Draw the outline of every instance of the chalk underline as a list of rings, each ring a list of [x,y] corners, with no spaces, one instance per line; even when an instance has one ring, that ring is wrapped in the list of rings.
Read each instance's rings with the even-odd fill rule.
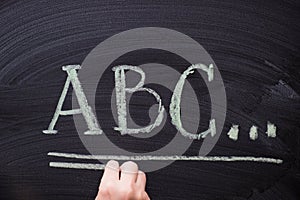
[[[241,156],[180,156],[174,155],[168,156],[140,155],[135,156],[117,155],[87,155],[71,153],[50,152],[49,151],[48,156],[60,157],[69,158],[79,159],[96,160],[120,160],[143,161],[199,161],[222,162],[237,162],[241,161],[248,162],[257,162],[268,163],[279,164],[283,163],[283,159],[278,159],[266,157]]]
[[[84,163],[77,163],[61,162],[50,162],[49,165],[50,167],[61,168],[79,169],[84,169],[99,170],[103,170],[105,169],[105,165],[104,164],[100,164]]]

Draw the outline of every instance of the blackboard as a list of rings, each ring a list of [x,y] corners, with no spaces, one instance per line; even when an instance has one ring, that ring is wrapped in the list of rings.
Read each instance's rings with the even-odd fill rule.
[[[298,1],[288,1],[278,0],[266,2],[258,1],[122,1],[80,1],[76,0],[56,1],[30,0],[26,1],[2,0],[0,4],[0,188],[0,199],[94,199],[103,170],[70,169],[50,167],[49,162],[79,162],[78,159],[48,156],[48,152],[67,152],[88,155],[89,153],[78,136],[72,116],[60,116],[56,124],[57,134],[44,134],[52,118],[67,77],[61,66],[72,64],[82,64],[87,55],[100,43],[114,35],[127,30],[144,27],[160,27],[183,33],[202,45],[217,65],[224,82],[227,104],[226,118],[220,138],[209,155],[214,156],[246,156],[280,158],[283,163],[184,161],[176,161],[164,168],[147,173],[147,191],[153,200],[199,199],[203,200],[230,199],[242,200],[299,199],[300,178],[299,174],[300,142],[299,132],[300,111],[299,30],[300,6]],[[96,116],[103,131],[111,141],[121,148],[129,151],[141,153],[161,148],[173,139],[175,129],[169,121],[160,133],[149,139],[136,138],[126,135],[113,134],[112,128],[115,124],[110,110],[111,94],[115,78],[110,67],[104,74],[99,83],[95,98]],[[181,73],[192,63],[167,51],[148,48],[129,52],[116,59],[109,67],[122,64],[139,65],[147,63],[159,63],[170,66]],[[204,82],[197,72],[188,79],[195,88],[199,102],[201,120],[195,122],[199,130],[204,130],[210,117],[211,100]],[[134,93],[130,105],[132,119],[140,126],[146,126],[150,121],[148,110],[155,103],[148,93]],[[172,90],[152,84],[147,85],[164,93],[163,103],[169,106]],[[189,156],[197,155],[203,140],[194,140],[184,155]],[[239,125],[239,136],[236,141],[229,138],[227,134],[234,123]],[[267,122],[272,122],[276,127],[276,137],[266,137]],[[72,88],[69,89],[63,105],[64,109],[72,109]],[[258,128],[258,138],[254,141],[249,139],[249,130],[254,123]]]

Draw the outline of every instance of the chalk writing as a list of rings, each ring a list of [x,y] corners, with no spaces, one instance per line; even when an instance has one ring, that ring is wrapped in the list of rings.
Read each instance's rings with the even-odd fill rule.
[[[69,66],[64,66],[63,65],[62,70],[67,72],[67,79],[66,81],[60,98],[52,120],[47,130],[43,130],[43,133],[48,134],[56,134],[58,130],[54,130],[55,125],[58,119],[59,115],[66,115],[83,114],[85,120],[86,120],[89,130],[85,132],[85,134],[90,135],[97,135],[102,133],[102,131],[99,127],[98,122],[89,105],[88,104],[86,97],[81,86],[81,84],[78,78],[76,70],[81,69],[80,65],[67,65]],[[72,84],[74,90],[80,107],[80,109],[66,110],[68,111],[62,111],[63,102],[64,102],[70,84]]]
[[[121,65],[113,68],[115,79],[116,103],[118,119],[118,127],[113,128],[121,133],[121,135],[130,134],[147,133],[151,132],[154,128],[160,125],[164,117],[165,109],[158,93],[152,89],[144,87],[146,75],[142,69],[136,66],[125,65]],[[55,134],[58,132],[54,128],[57,121],[60,115],[65,116],[69,115],[82,114],[87,124],[88,130],[83,133],[86,135],[100,135],[102,132],[96,117],[88,103],[77,74],[77,70],[81,69],[81,65],[68,65],[61,68],[67,73],[67,78],[52,119],[47,130],[42,131],[46,134]],[[266,157],[239,156],[187,156],[171,155],[161,156],[149,155],[145,156],[141,155],[134,156],[118,155],[87,155],[68,153],[49,152],[48,156],[68,158],[94,160],[122,160],[145,161],[201,161],[224,162],[258,162],[279,164],[283,162],[281,159],[270,158]],[[194,64],[189,67],[183,72],[175,86],[170,105],[170,112],[171,122],[184,137],[194,140],[204,138],[209,134],[212,138],[216,133],[216,122],[214,118],[209,121],[209,127],[206,131],[196,134],[190,133],[184,129],[181,120],[181,111],[180,107],[183,88],[185,81],[190,74],[194,73],[194,70],[199,69],[207,73],[208,82],[212,82],[214,77],[213,64],[207,66],[203,64]],[[127,110],[126,93],[133,93],[143,91],[153,95],[158,105],[157,116],[154,123],[141,128],[128,128],[127,123]],[[49,162],[50,167],[81,169],[103,170],[106,166],[102,164],[86,163],[58,162]],[[79,105],[79,109],[65,110],[61,110],[66,97],[70,84],[72,84]],[[135,87],[131,88],[126,87],[126,77],[125,70],[130,70],[139,74],[141,78]],[[227,134],[230,139],[237,141],[239,133],[239,125],[233,125]],[[268,121],[266,133],[268,137],[276,138],[276,126]],[[254,125],[250,128],[249,135],[250,139],[254,141],[258,138],[258,127]]]
[[[270,122],[268,122],[267,125],[267,132],[266,132],[268,136],[268,137],[272,137],[272,138],[276,137],[276,126]]]
[[[175,155],[169,156],[136,156],[114,155],[87,155],[70,153],[48,152],[48,156],[77,159],[96,160],[115,160],[124,161],[128,160],[135,161],[164,161],[168,160],[177,161],[197,161],[220,162],[258,162],[265,163],[280,164],[284,161],[280,159],[269,158],[265,157],[241,156],[179,156]],[[57,162],[50,162],[49,165],[51,167],[68,168],[83,169],[87,169],[102,170],[105,166],[101,164],[81,163]]]
[[[160,125],[163,119],[164,110],[165,110],[162,104],[160,96],[153,90],[152,89],[143,87],[145,80],[145,74],[141,68],[135,66],[123,65],[122,66],[118,66],[113,68],[113,71],[115,71],[115,78],[116,98],[116,102],[118,114],[118,117],[119,127],[115,127],[115,130],[119,130],[122,135],[127,134],[147,133],[151,132],[154,128]],[[126,96],[126,92],[131,93],[137,92],[139,91],[145,91],[153,95],[158,103],[158,115],[154,123],[142,128],[136,129],[129,129],[127,126]],[[124,70],[131,70],[136,72],[140,74],[141,75],[141,79],[139,83],[133,88],[126,88],[126,85],[125,74]]]
[[[180,105],[183,86],[188,75],[194,73],[195,68],[196,69],[200,69],[206,72],[207,72],[208,77],[208,81],[212,81],[213,79],[213,67],[212,63],[208,68],[206,65],[200,64],[190,66],[187,70],[184,71],[176,85],[171,99],[170,110],[170,114],[172,121],[171,120],[172,123],[182,135],[191,139],[198,139],[206,137],[210,132],[212,137],[216,134],[215,119],[211,119],[209,125],[209,129],[201,133],[197,134],[193,134],[188,132],[183,128],[181,120],[180,111]]]
[[[253,125],[250,129],[249,135],[251,140],[256,140],[258,137],[258,130],[257,126],[255,126]]]
[[[236,141],[238,138],[239,128],[238,127],[240,126],[236,125],[232,125],[232,126],[227,134],[229,138]]]
[[[158,93],[152,89],[144,87],[146,75],[142,69],[136,66],[125,65],[115,66],[112,70],[115,72],[116,103],[118,118],[118,127],[113,128],[118,131],[123,135],[128,134],[149,133],[156,127],[160,125],[163,119],[165,109]],[[90,135],[98,135],[102,133],[102,131],[99,126],[97,119],[88,103],[77,74],[77,70],[81,69],[81,65],[68,65],[62,67],[62,70],[67,72],[67,78],[52,119],[47,130],[43,130],[43,133],[48,134],[56,134],[58,130],[54,130],[55,125],[60,115],[69,115],[82,114],[88,126],[88,130],[83,134]],[[213,81],[214,74],[212,63],[208,66],[199,63],[192,65],[185,70],[180,77],[176,85],[171,99],[170,108],[170,112],[171,122],[182,135],[190,139],[198,139],[205,138],[209,133],[213,137],[216,133],[216,123],[214,118],[209,121],[209,128],[204,132],[196,134],[190,133],[183,128],[180,114],[181,108],[180,110],[181,97],[184,84],[188,75],[194,73],[194,69],[200,69],[207,73],[208,80],[209,82]],[[126,93],[133,93],[139,91],[144,91],[154,96],[158,104],[158,114],[154,123],[144,127],[135,129],[127,127],[127,114]],[[61,110],[70,84],[73,86],[79,105],[80,109],[65,110]],[[125,70],[131,70],[141,75],[141,78],[138,84],[132,88],[126,88],[126,81]],[[227,134],[229,138],[236,141],[239,133],[238,125],[233,125]],[[276,126],[268,121],[266,134],[270,137],[276,137]],[[258,135],[256,126],[251,126],[249,134],[251,140],[257,140]]]

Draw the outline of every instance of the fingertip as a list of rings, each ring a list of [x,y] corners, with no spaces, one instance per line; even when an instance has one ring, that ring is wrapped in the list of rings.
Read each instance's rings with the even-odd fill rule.
[[[106,167],[113,169],[119,169],[119,162],[114,160],[111,160],[107,162]]]
[[[145,189],[146,185],[146,175],[143,171],[139,171],[138,174],[136,182],[137,186],[138,185],[144,189]]]
[[[126,182],[135,183],[137,179],[138,173],[138,166],[135,162],[129,161],[128,161],[124,163],[120,166],[121,176],[120,174],[120,179],[122,182]]]
[[[138,173],[144,174],[145,176],[145,173],[143,171],[139,170],[138,169]]]
[[[139,170],[138,173],[138,175],[145,179],[146,179],[146,175],[143,171]]]
[[[114,160],[109,160],[111,161],[108,161],[105,167],[104,173],[102,177],[101,182],[106,183],[104,182],[108,182],[112,180],[119,180],[119,170],[120,172],[119,164],[118,162]]]
[[[126,161],[128,162],[123,163],[120,167],[123,172],[130,172],[134,173],[138,172],[138,166],[135,162],[131,161]]]

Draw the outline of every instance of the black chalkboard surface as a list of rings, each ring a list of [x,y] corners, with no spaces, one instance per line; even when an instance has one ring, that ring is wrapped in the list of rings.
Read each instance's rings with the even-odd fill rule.
[[[61,67],[72,64],[84,65],[81,70],[85,69],[84,59],[97,45],[116,34],[128,30],[144,27],[159,27],[183,33],[199,43],[210,55],[222,76],[226,93],[226,116],[224,126],[218,141],[208,156],[248,156],[281,159],[281,163],[239,161],[233,162],[188,161],[178,160],[163,168],[147,173],[147,191],[152,199],[175,200],[179,199],[198,200],[232,199],[239,200],[299,200],[300,176],[299,166],[300,152],[300,108],[299,31],[300,5],[298,1],[290,1],[276,0],[267,2],[257,1],[170,1],[128,1],[90,0],[86,1],[72,0],[58,1],[30,0],[26,1],[4,0],[0,2],[0,160],[0,199],[26,200],[67,199],[94,199],[103,170],[96,170],[50,167],[51,162],[85,163],[83,159],[50,156],[48,152],[62,152],[86,155],[90,154],[79,136],[72,116],[60,116],[55,126],[57,134],[43,134],[52,119],[68,75]],[[95,114],[104,133],[110,141],[120,148],[128,151],[142,154],[160,149],[172,141],[177,133],[168,114],[165,125],[159,133],[149,138],[139,138],[128,135],[117,134],[113,128],[116,124],[111,108],[114,85],[114,74],[111,69],[115,66],[125,64],[138,66],[149,63],[158,63],[166,65],[181,73],[192,63],[173,53],[161,49],[146,48],[132,51],[118,57],[105,70],[98,84],[95,96]],[[198,132],[206,129],[211,116],[212,100],[201,76],[196,72],[187,79],[196,93],[201,119],[190,119],[192,124],[197,126]],[[133,121],[140,126],[147,126],[151,121],[148,110],[157,102],[146,92],[137,92],[132,94],[129,104],[130,115]],[[160,92],[163,105],[170,105],[172,90],[157,84],[150,84],[146,86]],[[184,156],[197,156],[203,140],[192,140],[190,147],[184,152]],[[64,109],[72,109],[72,86],[68,91],[63,105]],[[227,136],[234,124],[239,126],[239,133],[237,141]],[[268,122],[276,127],[276,137],[270,137],[266,134]],[[254,125],[258,128],[258,138],[254,140],[249,139],[249,130]],[[171,110],[170,106],[165,106],[166,114]],[[101,164],[96,160],[92,160],[88,163]],[[85,95],[90,96],[89,91],[85,90]],[[115,52],[120,48],[116,45]]]

